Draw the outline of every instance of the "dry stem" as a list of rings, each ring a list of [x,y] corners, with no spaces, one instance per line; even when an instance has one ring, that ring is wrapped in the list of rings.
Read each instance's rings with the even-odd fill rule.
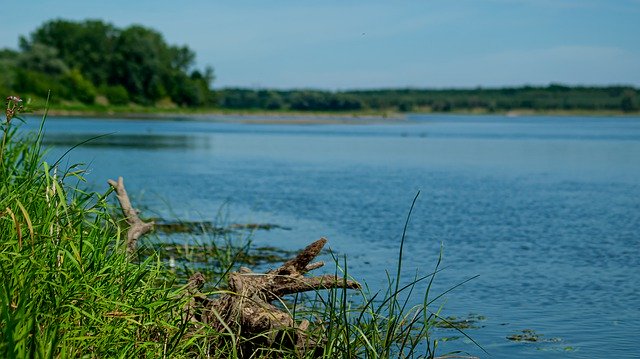
[[[119,177],[117,182],[113,180],[109,179],[108,182],[114,189],[121,206],[122,211],[126,221],[130,226],[127,232],[127,252],[130,254],[135,253],[137,240],[143,235],[153,230],[154,222],[143,222],[138,216],[138,211],[132,207],[131,203],[124,185],[123,177]]]

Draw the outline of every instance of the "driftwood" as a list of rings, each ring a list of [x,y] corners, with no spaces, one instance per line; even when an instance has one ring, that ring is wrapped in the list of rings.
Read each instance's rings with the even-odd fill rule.
[[[317,349],[319,343],[308,337],[307,331],[310,325],[308,319],[296,323],[290,313],[272,304],[287,295],[309,291],[337,288],[360,289],[360,283],[333,275],[325,275],[309,277],[304,276],[307,272],[325,266],[321,261],[312,263],[327,242],[323,237],[303,249],[299,254],[276,269],[261,273],[254,273],[249,268],[241,267],[238,272],[229,273],[229,287],[226,293],[214,299],[208,298],[199,291],[207,281],[201,273],[197,273],[190,277],[185,291],[192,299],[184,310],[190,321],[203,325],[209,325],[222,332],[228,332],[244,340],[239,350],[242,356],[251,356],[256,349],[282,345],[288,346],[293,349],[307,351]],[[118,181],[107,180],[115,190],[126,220],[130,227],[127,233],[127,250],[130,254],[135,252],[137,239],[153,229],[154,223],[142,221],[132,206],[124,186],[123,178],[119,177]]]
[[[200,294],[198,290],[205,282],[201,274],[197,273],[190,278],[188,289],[194,299],[187,310],[191,320],[212,326],[221,331],[228,331],[241,338],[253,338],[245,343],[240,349],[244,355],[251,355],[256,348],[266,348],[276,345],[283,345],[306,351],[314,350],[318,344],[307,336],[307,330],[311,324],[306,319],[297,324],[290,313],[279,308],[272,302],[281,301],[283,296],[308,291],[337,288],[360,289],[360,283],[331,275],[308,277],[304,276],[308,271],[322,267],[324,262],[310,263],[320,252],[327,241],[324,237],[307,246],[295,257],[276,269],[261,273],[255,273],[243,267],[237,272],[229,273],[229,291],[216,299],[209,299]]]
[[[127,232],[127,251],[130,255],[135,253],[137,240],[142,236],[152,230],[154,226],[154,222],[143,222],[138,216],[138,211],[132,207],[131,203],[124,185],[123,177],[119,177],[117,182],[113,180],[109,179],[108,182],[114,189],[120,204],[124,216],[126,221],[130,226]]]

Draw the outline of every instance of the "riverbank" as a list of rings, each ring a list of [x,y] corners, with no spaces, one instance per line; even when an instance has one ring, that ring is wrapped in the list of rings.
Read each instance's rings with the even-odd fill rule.
[[[599,116],[636,117],[640,116],[640,111],[632,112],[626,112],[614,110],[548,110],[514,109],[507,111],[489,111],[483,108],[478,108],[469,110],[437,111],[427,108],[422,108],[409,112],[367,110],[353,111],[309,111],[211,108],[184,108],[172,106],[165,107],[159,106],[141,106],[137,105],[123,106],[106,106],[74,104],[67,103],[53,105],[47,112],[48,116],[63,117],[129,118],[134,119],[157,118],[213,119],[220,121],[231,121],[244,123],[281,124],[318,124],[323,123],[338,124],[342,123],[353,124],[366,124],[395,122],[405,120],[407,114],[429,114],[440,115],[444,114],[459,115],[502,115],[508,117],[533,116],[580,116],[595,117]],[[37,115],[44,114],[43,106],[36,104],[33,113]]]
[[[92,111],[83,111],[51,110],[46,115],[52,118],[59,117],[98,118],[143,119],[176,119],[258,124],[370,124],[406,121],[406,114],[337,113],[315,113],[293,112],[235,111],[216,110],[172,111],[146,111],[142,112],[122,111],[106,111],[102,112]],[[34,115],[43,115],[45,111],[33,111]]]
[[[266,110],[262,109],[234,109],[215,107],[202,107],[198,108],[180,107],[173,105],[144,106],[133,104],[123,106],[91,105],[64,101],[59,103],[50,104],[47,112],[48,116],[63,117],[132,118],[136,119],[153,118],[183,118],[187,119],[210,118],[227,121],[254,123],[279,123],[306,124],[327,123],[336,124],[343,123],[356,124],[361,123],[365,124],[404,120],[410,114],[455,115],[501,115],[509,117],[532,116],[581,116],[594,117],[599,116],[636,117],[640,116],[640,111],[626,112],[619,110],[586,110],[582,109],[564,110],[547,110],[523,108],[517,108],[501,111],[492,111],[483,107],[467,109],[453,109],[449,111],[439,111],[430,107],[422,107],[414,108],[410,111],[402,112],[396,109],[378,110],[369,109],[341,111],[305,111],[285,109]],[[44,114],[45,103],[44,99],[35,99],[30,107],[34,114],[39,115]]]

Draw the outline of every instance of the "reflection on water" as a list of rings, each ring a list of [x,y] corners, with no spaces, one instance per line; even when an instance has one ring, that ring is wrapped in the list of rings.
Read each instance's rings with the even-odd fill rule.
[[[42,143],[46,146],[65,147],[71,147],[80,144],[84,147],[133,148],[146,149],[159,149],[168,148],[177,149],[209,148],[209,138],[200,136],[186,135],[156,134],[121,134],[116,132],[111,134],[95,133],[78,134],[76,133],[53,133],[46,135]]]
[[[220,208],[227,208],[232,223],[272,223],[288,228],[255,233],[256,243],[295,251],[321,236],[328,237],[331,248],[349,258],[349,274],[365,281],[375,290],[384,286],[386,270],[394,273],[400,236],[408,208],[417,190],[422,191],[409,226],[403,261],[407,278],[431,272],[443,244],[445,270],[439,274],[432,292],[439,293],[475,275],[481,276],[446,296],[444,315],[459,318],[484,318],[470,334],[495,357],[585,357],[640,357],[633,333],[640,333],[640,118],[507,118],[496,116],[411,116],[401,124],[360,126],[336,125],[238,124],[211,119],[206,121],[53,119],[46,124],[46,141],[55,146],[50,154],[54,157],[93,135],[116,132],[92,144],[84,145],[69,154],[68,163],[90,163],[89,179],[97,189],[106,190],[106,179],[125,176],[130,194],[152,217],[211,220],[220,215]],[[442,353],[458,348],[480,356],[484,355],[462,338],[441,343]],[[539,341],[517,341],[506,339],[516,333],[535,333]]]

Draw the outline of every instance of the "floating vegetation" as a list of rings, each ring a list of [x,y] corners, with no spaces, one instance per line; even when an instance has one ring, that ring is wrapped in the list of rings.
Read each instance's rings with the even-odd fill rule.
[[[258,247],[252,248],[251,253],[242,251],[238,257],[239,262],[248,264],[255,265],[270,263],[276,263],[281,262],[285,260],[290,257],[297,252],[293,251],[289,251],[279,248],[268,246],[264,246],[262,247]]]
[[[551,343],[562,343],[565,341],[561,338],[556,337],[548,338],[544,338],[544,335],[538,333],[531,329],[524,329],[513,334],[506,337],[509,341],[525,343],[547,344],[545,345],[537,346],[535,350],[544,351],[552,351],[571,352],[576,350],[576,348],[572,346],[552,345],[548,345]]]
[[[273,229],[290,230],[292,228],[281,226],[276,224],[264,223],[250,223],[246,224],[231,224],[228,228],[236,230],[264,230],[268,231]]]
[[[171,221],[155,220],[155,230],[160,233],[165,234],[175,234],[182,233],[199,234],[210,233],[208,234],[222,235],[231,232],[228,228],[216,226],[213,222],[205,221]]]
[[[217,246],[210,244],[202,244],[198,245],[167,243],[154,243],[150,249],[155,253],[159,253],[163,259],[172,258],[179,262],[182,261],[205,264],[210,262],[212,258],[218,258],[221,251],[228,252],[230,251],[236,264],[247,265],[257,265],[281,262],[286,260],[296,252],[269,246],[245,248],[240,246],[232,248],[227,245],[221,246]]]
[[[487,317],[477,314],[472,313],[465,317],[460,317],[450,316],[439,319],[435,324],[436,328],[449,329],[479,329],[485,326],[479,324],[479,322],[484,322]]]
[[[513,334],[506,337],[508,340],[520,342],[537,342],[541,340],[541,335],[536,333],[534,330],[530,329],[525,329],[515,334]]]
[[[519,342],[543,342],[552,343],[561,342],[563,339],[555,337],[553,338],[545,339],[543,334],[539,334],[531,329],[525,329],[514,334],[505,337],[509,340]]]
[[[275,229],[290,230],[291,228],[269,223],[247,223],[243,224],[237,223],[224,227],[215,225],[212,221],[170,221],[162,219],[154,219],[155,224],[155,228],[159,233],[168,234],[188,233],[191,234],[210,234],[221,235],[228,234],[235,231],[247,230],[252,231],[259,230],[263,230],[267,231]]]

